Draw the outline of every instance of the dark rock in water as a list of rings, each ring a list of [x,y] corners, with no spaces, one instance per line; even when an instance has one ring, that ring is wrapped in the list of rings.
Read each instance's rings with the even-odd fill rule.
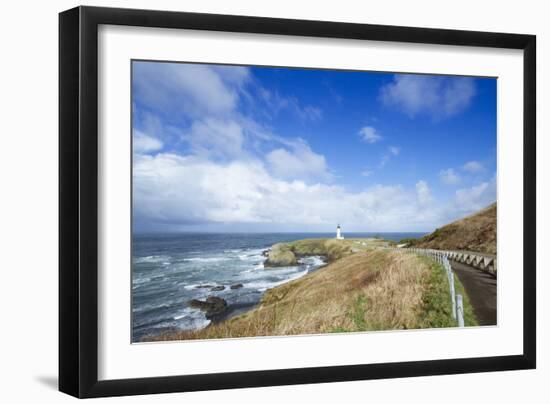
[[[189,307],[197,308],[205,312],[206,319],[214,319],[218,317],[223,315],[227,309],[227,303],[224,299],[214,296],[210,296],[204,301],[202,301],[197,299],[193,299],[188,302]]]
[[[230,289],[238,289],[243,287],[243,284],[241,283],[237,283],[237,284],[232,285],[231,284]]]
[[[213,286],[214,285],[210,285],[206,284],[207,285],[199,285],[195,286],[196,289],[207,288],[212,288]]]
[[[261,255],[265,257],[268,257],[269,255],[270,249],[268,249],[263,251],[262,251]]]
[[[213,287],[209,290],[214,291],[221,291],[225,289],[225,286],[216,286],[214,287]]]

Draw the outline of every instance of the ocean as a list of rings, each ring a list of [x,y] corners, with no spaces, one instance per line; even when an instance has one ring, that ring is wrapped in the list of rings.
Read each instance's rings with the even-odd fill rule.
[[[143,337],[156,335],[168,331],[201,329],[211,323],[199,309],[188,307],[187,302],[192,299],[204,300],[208,296],[217,296],[226,300],[228,307],[227,318],[248,310],[258,304],[264,292],[270,288],[298,278],[317,269],[324,264],[322,257],[309,257],[302,259],[299,266],[264,270],[263,263],[265,258],[261,253],[277,242],[286,242],[308,238],[333,238],[335,233],[286,233],[252,234],[234,233],[230,234],[196,233],[135,234],[133,238],[132,277],[132,341],[139,342]],[[421,236],[425,233],[345,233],[347,238],[379,236],[384,239],[398,241],[404,238]],[[223,287],[223,290],[211,291],[213,287]],[[239,285],[243,286],[231,290],[231,285]]]

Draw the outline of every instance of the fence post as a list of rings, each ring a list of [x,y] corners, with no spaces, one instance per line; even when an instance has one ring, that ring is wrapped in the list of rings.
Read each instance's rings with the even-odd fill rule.
[[[448,258],[449,252],[447,251],[443,252],[432,249],[427,249],[411,248],[409,251],[432,258],[436,262],[442,265],[447,275],[451,298],[453,319],[457,320],[459,327],[464,327],[464,318],[463,299],[462,295],[456,293],[454,281],[454,275]]]
[[[449,262],[447,258],[445,256],[444,262],[444,266],[446,270],[448,278],[450,290],[452,307],[452,314],[454,319],[457,319],[457,305],[455,295],[455,291],[454,276]]]
[[[456,295],[457,299],[457,306],[458,326],[460,327],[464,327],[464,315],[463,302],[463,298],[461,294],[457,294],[459,295]]]

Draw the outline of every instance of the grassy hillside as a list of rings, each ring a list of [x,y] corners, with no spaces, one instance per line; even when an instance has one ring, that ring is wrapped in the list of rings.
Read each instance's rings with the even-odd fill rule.
[[[453,250],[461,250],[479,252],[496,255],[497,205],[498,204],[494,203],[489,206],[474,214],[446,225],[436,230],[432,233],[411,243],[416,247]]]
[[[357,241],[347,240],[337,250],[347,252],[340,258],[335,260],[323,268],[304,277],[267,291],[258,307],[242,315],[197,331],[177,332],[154,337],[151,341],[171,340],[309,334],[356,331],[442,327],[451,327],[456,325],[452,318],[449,289],[443,268],[433,260],[413,254],[401,254],[396,251],[371,249]],[[466,325],[476,325],[471,306],[466,298]],[[316,247],[320,248],[321,242],[308,241],[300,246],[304,249]],[[353,251],[344,249],[345,245],[367,247]],[[462,290],[458,281],[458,290]]]

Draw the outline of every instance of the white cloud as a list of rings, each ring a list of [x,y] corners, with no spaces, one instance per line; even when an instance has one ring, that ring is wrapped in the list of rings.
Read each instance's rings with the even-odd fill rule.
[[[430,230],[448,216],[466,213],[491,197],[490,184],[457,191],[452,205],[445,211],[436,207],[428,183],[422,180],[407,188],[400,185],[375,185],[365,189],[351,189],[331,183],[333,176],[323,155],[317,153],[303,140],[277,136],[251,116],[243,117],[239,111],[239,105],[247,101],[245,87],[251,78],[248,70],[214,66],[167,64],[150,72],[144,63],[134,87],[137,105],[142,99],[155,106],[163,124],[141,120],[142,128],[134,133],[134,213],[136,222],[148,227],[153,224],[186,225],[199,223],[224,224],[259,223],[265,231],[273,225],[296,224],[330,226],[337,222],[357,231],[385,231]],[[284,98],[267,92],[263,96],[268,101],[259,101],[285,108],[303,120],[314,121],[322,119],[322,111],[314,106],[302,105],[293,97]],[[183,154],[160,152],[174,138],[185,141],[189,149]],[[383,151],[381,166],[400,154],[401,148],[391,145]],[[365,142],[374,143],[380,135],[374,128],[370,129]],[[365,170],[361,174],[369,177],[373,171]],[[182,121],[173,122],[172,118],[182,116]],[[187,129],[181,130],[182,122]]]
[[[321,108],[310,105],[302,105],[296,96],[284,96],[275,91],[271,91],[257,84],[256,89],[260,99],[267,104],[271,113],[276,115],[283,110],[287,110],[293,113],[302,121],[307,122],[307,121],[314,122],[321,120],[323,117],[323,112]]]
[[[312,151],[310,147],[304,142],[297,142],[292,145],[291,150],[280,148],[274,150],[267,154],[266,160],[272,172],[279,178],[294,179],[328,178],[329,176],[325,157]]]
[[[449,185],[456,185],[460,183],[461,181],[461,177],[457,174],[453,168],[449,168],[449,169],[439,171],[439,175],[440,179],[444,184]]]
[[[378,142],[383,139],[382,138],[382,137],[374,127],[368,126],[364,126],[366,127],[361,128],[359,132],[362,138],[362,140],[370,144]]]
[[[317,183],[308,184],[304,181],[279,179],[270,174],[261,162],[253,160],[220,164],[197,157],[162,153],[155,156],[143,155],[136,156],[134,171],[134,211],[136,216],[145,222],[162,223],[173,225],[184,225],[202,223],[262,223],[269,228],[270,224],[292,224],[315,225],[331,227],[339,221],[349,229],[368,231],[431,229],[432,210],[426,208],[432,203],[431,194],[426,181],[419,181],[414,189],[406,189],[399,185],[391,186],[376,185],[357,192],[351,192],[340,186]]]
[[[398,147],[392,146],[391,145],[388,149],[391,155],[396,156],[400,154],[400,150],[402,150]]]
[[[243,154],[244,135],[242,126],[236,121],[229,119],[220,119],[210,118],[201,121],[197,120],[192,125],[189,132],[182,137],[190,144],[193,151],[199,155],[209,155],[213,157],[237,157]]]
[[[196,155],[227,159],[253,155],[261,156],[276,143],[292,148],[299,142],[296,138],[281,137],[274,134],[251,114],[242,115],[243,103],[254,109],[254,105],[263,100],[276,112],[280,109],[287,108],[302,121],[316,121],[322,119],[322,110],[314,106],[301,104],[295,96],[283,97],[264,88],[252,77],[248,68],[233,66],[226,66],[180,63],[136,62],[133,66],[134,111],[139,122],[139,129],[155,136],[166,144],[176,144],[182,140],[188,144],[192,153]],[[316,153],[303,153],[315,170],[325,160],[314,159]],[[155,107],[150,111],[141,107],[140,102]],[[258,108],[254,113],[259,113],[267,108]]]
[[[468,172],[471,173],[479,173],[484,171],[485,169],[482,163],[481,163],[477,161],[468,161],[462,168],[463,170]]]
[[[418,202],[421,207],[425,207],[433,202],[433,198],[427,182],[423,180],[421,180],[417,182],[415,186],[417,195]]]
[[[379,165],[380,167],[384,167],[390,160],[391,158],[399,155],[401,150],[401,148],[394,146],[390,146],[385,154],[383,154]]]
[[[147,104],[154,105],[159,110],[163,110],[167,113],[178,113],[190,117],[200,117],[206,115],[226,115],[235,111],[239,98],[239,88],[245,83],[249,76],[248,68],[241,67],[230,67],[191,64],[134,62],[134,95],[137,100],[146,100]]]
[[[481,183],[469,188],[460,189],[455,192],[455,197],[453,203],[453,211],[457,213],[459,216],[472,213],[485,207],[496,200],[496,177],[493,177],[490,181]]]
[[[366,169],[361,172],[361,175],[367,177],[371,176],[374,172],[374,171]]]
[[[163,148],[163,143],[158,139],[154,137],[147,135],[144,133],[134,129],[133,134],[133,148],[134,152],[139,153],[145,153],[157,151]]]
[[[380,97],[384,104],[395,107],[412,118],[420,114],[428,114],[437,119],[441,119],[458,114],[468,107],[475,93],[475,83],[473,79],[464,77],[446,78],[441,77],[407,74],[396,74],[392,82],[382,87],[380,91]]]
[[[320,229],[331,228],[336,223],[341,223],[350,231],[402,231],[429,230],[485,207],[496,199],[496,181],[485,182],[472,187],[456,191],[454,200],[447,206],[438,205],[426,181],[420,179],[411,190],[399,185],[376,185],[352,192],[344,187],[317,182],[310,183],[300,180],[285,180],[272,175],[261,161],[252,159],[222,163],[213,162],[201,157],[164,153],[154,155],[136,155],[134,163],[134,216],[143,223],[167,224],[173,226],[204,223],[215,224],[259,224],[264,231],[277,226],[300,224],[299,228],[305,226],[316,226]]]
[[[323,115],[321,109],[310,105],[307,105],[300,110],[298,108],[299,114],[304,120],[316,121],[321,120]]]

